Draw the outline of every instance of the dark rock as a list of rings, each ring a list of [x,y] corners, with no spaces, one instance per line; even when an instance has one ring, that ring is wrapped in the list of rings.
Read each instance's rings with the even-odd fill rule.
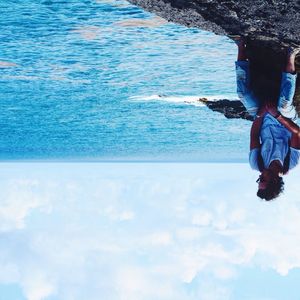
[[[292,44],[300,44],[300,0],[227,0],[129,0],[130,2],[158,15],[169,21],[176,22],[189,27],[196,27],[222,35],[239,34],[247,37],[248,51],[249,58],[251,62],[251,68],[252,88],[257,96],[261,101],[270,100],[276,101],[278,96],[281,74],[285,61],[286,47]],[[299,113],[300,111],[300,90],[298,81],[294,101]],[[297,70],[299,70],[299,58],[296,64]]]
[[[202,98],[198,100],[202,102],[203,102],[207,107],[213,111],[215,111],[223,114],[225,117],[230,119],[235,118],[240,118],[253,121],[253,116],[249,115],[242,103],[238,100],[225,100],[227,99],[211,101],[204,98]]]
[[[299,33],[300,25],[300,2],[297,0],[233,0],[130,0],[131,3],[138,5],[161,16],[169,21],[176,22],[188,26],[197,27],[220,34],[241,34],[246,35],[255,40],[261,40],[274,41],[281,44],[300,41]]]

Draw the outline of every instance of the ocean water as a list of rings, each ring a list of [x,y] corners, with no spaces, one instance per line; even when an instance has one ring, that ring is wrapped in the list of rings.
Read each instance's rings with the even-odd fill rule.
[[[228,120],[223,115],[213,112],[196,101],[200,97],[236,99],[234,65],[236,46],[227,38],[193,28],[187,28],[173,23],[169,23],[124,1],[110,0],[74,0],[70,1],[50,0],[0,0],[0,73],[0,90],[1,104],[0,121],[0,160],[46,160],[145,161],[211,161],[238,162],[247,161],[249,131],[251,123],[243,120]]]

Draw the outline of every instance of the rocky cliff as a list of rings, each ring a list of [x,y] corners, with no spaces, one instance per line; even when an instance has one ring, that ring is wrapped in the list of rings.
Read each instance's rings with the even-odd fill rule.
[[[266,95],[275,98],[279,91],[280,76],[285,60],[285,51],[286,47],[292,44],[300,44],[300,0],[225,0],[129,0],[130,2],[158,15],[169,21],[175,22],[190,27],[196,27],[213,32],[220,35],[238,34],[247,36],[248,44],[249,57],[251,61],[252,86],[257,96],[263,99]],[[294,100],[299,113],[300,111],[300,88],[298,83]],[[227,103],[220,103],[220,108]],[[299,62],[297,59],[297,70],[299,66]]]

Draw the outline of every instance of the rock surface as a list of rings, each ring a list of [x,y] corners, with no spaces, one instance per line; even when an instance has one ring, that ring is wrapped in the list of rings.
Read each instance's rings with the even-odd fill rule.
[[[248,120],[253,121],[253,116],[249,115],[242,103],[238,100],[226,100],[226,99],[211,101],[204,98],[202,98],[198,100],[203,103],[210,109],[217,112],[222,113],[225,117],[229,119],[236,118],[240,118]]]
[[[197,27],[220,34],[235,34],[239,33],[253,38],[254,39],[273,41],[281,43],[300,42],[299,34],[300,24],[300,2],[297,0],[233,0],[130,0],[131,3],[138,5],[161,16],[169,21],[176,22],[188,26]]]
[[[251,67],[252,87],[257,96],[263,101],[267,98],[271,98],[275,100],[278,96],[281,74],[285,61],[285,49],[292,44],[300,44],[300,0],[227,0],[128,0],[133,4],[137,5],[164,18],[169,21],[175,22],[190,27],[196,27],[222,35],[239,34],[247,37],[248,43],[248,55],[251,62]],[[300,89],[298,80],[294,101],[299,113],[300,111]],[[296,65],[299,71],[299,58]]]

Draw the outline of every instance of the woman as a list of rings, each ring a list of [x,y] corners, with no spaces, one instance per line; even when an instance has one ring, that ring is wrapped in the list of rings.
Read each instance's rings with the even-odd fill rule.
[[[258,189],[257,196],[266,200],[271,200],[279,196],[283,189],[284,184],[282,179],[282,175],[287,174],[289,170],[296,166],[299,160],[300,136],[299,126],[293,122],[297,120],[297,114],[292,102],[294,95],[297,75],[295,69],[295,58],[300,50],[289,48],[287,55],[287,62],[284,71],[282,75],[280,93],[277,106],[272,103],[271,99],[261,102],[258,100],[250,89],[249,82],[249,63],[246,52],[246,44],[244,39],[236,37],[235,40],[238,47],[238,58],[236,63],[237,85],[237,92],[240,99],[250,115],[252,115],[255,119],[252,124],[250,138],[250,149],[249,160],[251,167],[261,173],[258,179]]]

